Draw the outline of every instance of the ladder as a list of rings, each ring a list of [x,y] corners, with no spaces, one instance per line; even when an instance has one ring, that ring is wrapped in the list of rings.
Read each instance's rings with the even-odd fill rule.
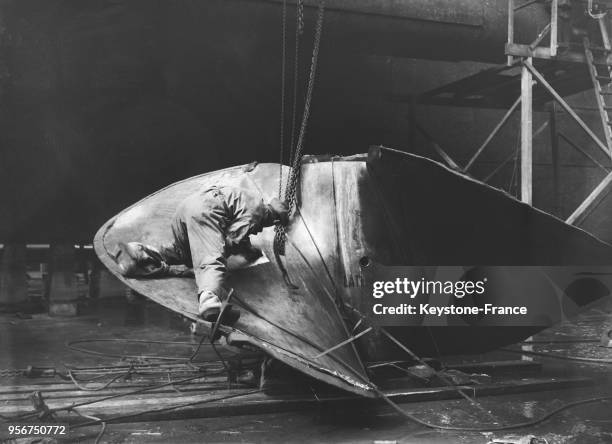
[[[585,36],[583,39],[583,44],[587,63],[595,94],[597,104],[608,149],[608,153],[612,159],[612,117],[609,112],[612,111],[612,67],[608,64],[603,65],[595,63],[589,39]],[[603,46],[606,56],[612,54],[612,47],[605,23],[605,18],[602,16],[597,18],[601,33]]]

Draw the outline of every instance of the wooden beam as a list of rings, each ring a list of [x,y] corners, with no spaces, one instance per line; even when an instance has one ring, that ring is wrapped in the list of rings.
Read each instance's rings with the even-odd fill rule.
[[[531,57],[535,59],[554,60],[562,62],[587,64],[586,58],[584,53],[573,51],[569,51],[561,53],[556,56],[551,55],[550,48],[546,47],[537,47],[533,49],[528,44],[506,44],[505,52],[507,56],[522,57]],[[609,64],[612,60],[611,56],[594,55],[594,60],[596,64]]]
[[[551,15],[550,46],[550,53],[551,57],[557,57],[558,39],[558,0],[552,0],[551,5]]]
[[[514,11],[517,11],[532,5],[540,1],[538,0],[527,0],[526,2],[522,4],[515,7],[514,6]]]
[[[419,132],[420,131],[427,141],[431,144],[434,149],[446,163],[450,168],[457,170],[462,170],[458,165],[443,149],[425,129],[417,123],[415,121],[415,126]]]
[[[607,147],[593,132],[586,124],[554,89],[539,72],[533,66],[529,60],[524,63],[524,65],[538,81],[541,85],[545,87],[550,94],[554,97],[561,106],[574,120],[583,130],[597,145],[608,157],[610,155]]]
[[[609,173],[591,193],[569,217],[567,218],[566,223],[579,226],[599,204],[603,199],[612,189],[610,185],[612,182],[612,173]]]
[[[598,22],[602,38],[603,47],[608,51],[612,50],[612,45],[610,41],[610,39],[607,28],[606,20],[606,16],[603,16],[598,19]]]
[[[533,119],[532,98],[533,80],[532,75],[526,65],[530,61],[528,60],[522,68],[521,73],[521,167],[520,171],[521,181],[521,200],[531,206],[533,202],[532,181],[533,156],[532,152],[533,138]]]
[[[514,44],[514,16],[515,4],[514,0],[508,0],[508,18],[507,41],[507,47]],[[507,65],[511,67],[514,62],[514,57],[506,51],[507,55]]]
[[[550,23],[545,26],[545,27],[539,34],[535,40],[529,45],[532,50],[536,48],[551,30],[551,23]]]
[[[479,156],[506,123],[510,117],[521,101],[521,97],[518,97],[517,99],[503,117],[493,130],[481,145],[473,156],[469,161],[465,167],[464,172],[468,171]]]
[[[211,417],[216,417],[283,412],[316,408],[322,404],[333,405],[340,403],[357,403],[362,402],[365,407],[380,403],[380,400],[361,398],[347,393],[319,392],[317,397],[291,392],[275,395],[253,392],[247,389],[235,389],[212,392],[203,392],[199,394],[186,394],[128,397],[103,401],[78,408],[80,412],[98,417],[114,423]],[[594,384],[593,379],[581,377],[557,378],[543,378],[506,379],[502,382],[460,386],[476,397],[554,390],[590,386]],[[420,402],[443,399],[455,399],[459,397],[456,386],[409,388],[399,388],[384,390],[385,394],[395,402]],[[22,402],[0,405],[0,414],[9,416],[32,412],[32,408],[28,400]],[[85,422],[79,416],[59,413],[58,421],[75,424]],[[49,400],[48,406],[52,408],[71,405],[67,400]],[[234,395],[234,398],[222,400],[226,395]]]

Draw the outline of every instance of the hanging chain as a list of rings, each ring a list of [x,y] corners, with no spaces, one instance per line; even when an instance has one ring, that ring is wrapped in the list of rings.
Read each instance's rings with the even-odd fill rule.
[[[299,73],[299,60],[300,38],[303,32],[303,0],[296,0],[296,14],[295,37],[294,59],[293,74],[293,86],[292,109],[292,120],[290,144],[291,151],[290,149],[289,165],[293,164],[295,144],[295,140],[297,121],[297,107],[298,95]]]
[[[296,12],[297,26],[296,30],[299,35],[303,34],[304,26],[304,7],[303,0],[297,0],[296,7]]]
[[[301,169],[301,162],[307,125],[311,109],[311,104],[314,87],[323,24],[325,0],[321,0],[319,4],[315,32],[312,57],[303,114],[298,137],[293,158],[292,167],[285,192],[285,201],[287,204],[290,215],[295,208],[296,200],[296,192],[299,181]],[[283,226],[277,226],[274,241],[274,246],[275,254],[284,255],[285,251],[286,231]]]
[[[324,14],[325,0],[322,0],[319,5],[316,26],[314,44],[309,77],[303,115],[293,161],[291,174],[289,184],[285,193],[285,200],[289,206],[291,211],[295,207],[296,192],[299,176],[301,170],[300,165],[308,121],[310,114],[312,97],[316,75],[317,65],[322,31]]]
[[[287,0],[283,0],[282,9],[281,45],[281,95],[280,118],[280,136],[279,140],[280,146],[279,173],[279,183],[278,194],[279,200],[282,196],[283,169],[284,155],[284,144],[285,122],[285,111],[286,67],[286,48],[287,8]]]

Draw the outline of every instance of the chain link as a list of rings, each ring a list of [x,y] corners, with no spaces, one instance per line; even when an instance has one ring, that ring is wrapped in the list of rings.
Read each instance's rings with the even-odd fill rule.
[[[283,169],[284,155],[284,145],[285,123],[285,100],[286,78],[286,47],[287,40],[286,36],[287,22],[287,0],[283,0],[282,7],[281,45],[281,95],[280,118],[280,136],[279,140],[280,146],[279,175],[279,183],[278,194],[279,200],[282,196]]]
[[[296,202],[297,191],[301,170],[301,160],[303,153],[304,143],[308,121],[310,113],[318,60],[323,23],[325,4],[325,0],[321,0],[319,4],[315,32],[312,57],[303,114],[298,138],[293,158],[293,162],[285,193],[285,201],[291,214],[295,208]],[[285,255],[286,232],[285,228],[277,225],[274,240],[274,248],[275,252],[281,255]]]
[[[303,26],[303,4],[300,10],[301,0],[296,0],[296,15],[295,38],[294,58],[293,75],[293,88],[291,126],[290,151],[289,165],[293,164],[297,118],[298,87],[299,81],[299,60],[300,38],[302,32],[300,28],[300,22]]]
[[[304,7],[303,0],[297,0],[296,8],[297,28],[297,32],[300,36],[301,35],[303,34],[304,26]]]

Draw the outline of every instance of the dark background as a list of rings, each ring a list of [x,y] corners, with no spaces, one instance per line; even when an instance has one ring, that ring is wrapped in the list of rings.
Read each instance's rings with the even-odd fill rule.
[[[0,3],[2,18],[0,31],[0,242],[91,242],[97,227],[126,206],[170,183],[197,174],[255,160],[278,162],[279,156],[281,9],[280,1],[246,0],[5,0]],[[411,104],[395,100],[456,80],[489,66],[481,62],[504,63],[506,0],[437,0],[426,5],[412,1],[413,11],[379,9],[390,2],[355,1],[355,10],[347,12],[347,1],[328,1],[317,81],[305,152],[349,154],[367,151],[370,144],[383,144],[437,158],[425,140],[410,125]],[[547,130],[534,142],[535,206],[567,216],[604,174],[567,146],[562,154],[562,208],[553,207],[549,139]],[[416,118],[460,164],[464,164],[505,111],[423,106],[414,107]],[[516,115],[474,168],[475,177],[484,177],[517,146],[518,127]],[[298,118],[301,112],[313,38],[314,9],[307,6],[299,60]],[[288,1],[287,120],[291,121],[291,96],[295,14],[293,1]],[[533,32],[546,17],[542,9],[519,16],[519,34]],[[568,134],[603,162],[600,152],[563,116]],[[496,176],[492,184],[515,192],[510,180],[517,174],[512,162]],[[594,106],[586,92],[573,101]],[[535,115],[534,128],[549,117],[544,113]],[[597,114],[587,111],[584,118],[597,125]]]

